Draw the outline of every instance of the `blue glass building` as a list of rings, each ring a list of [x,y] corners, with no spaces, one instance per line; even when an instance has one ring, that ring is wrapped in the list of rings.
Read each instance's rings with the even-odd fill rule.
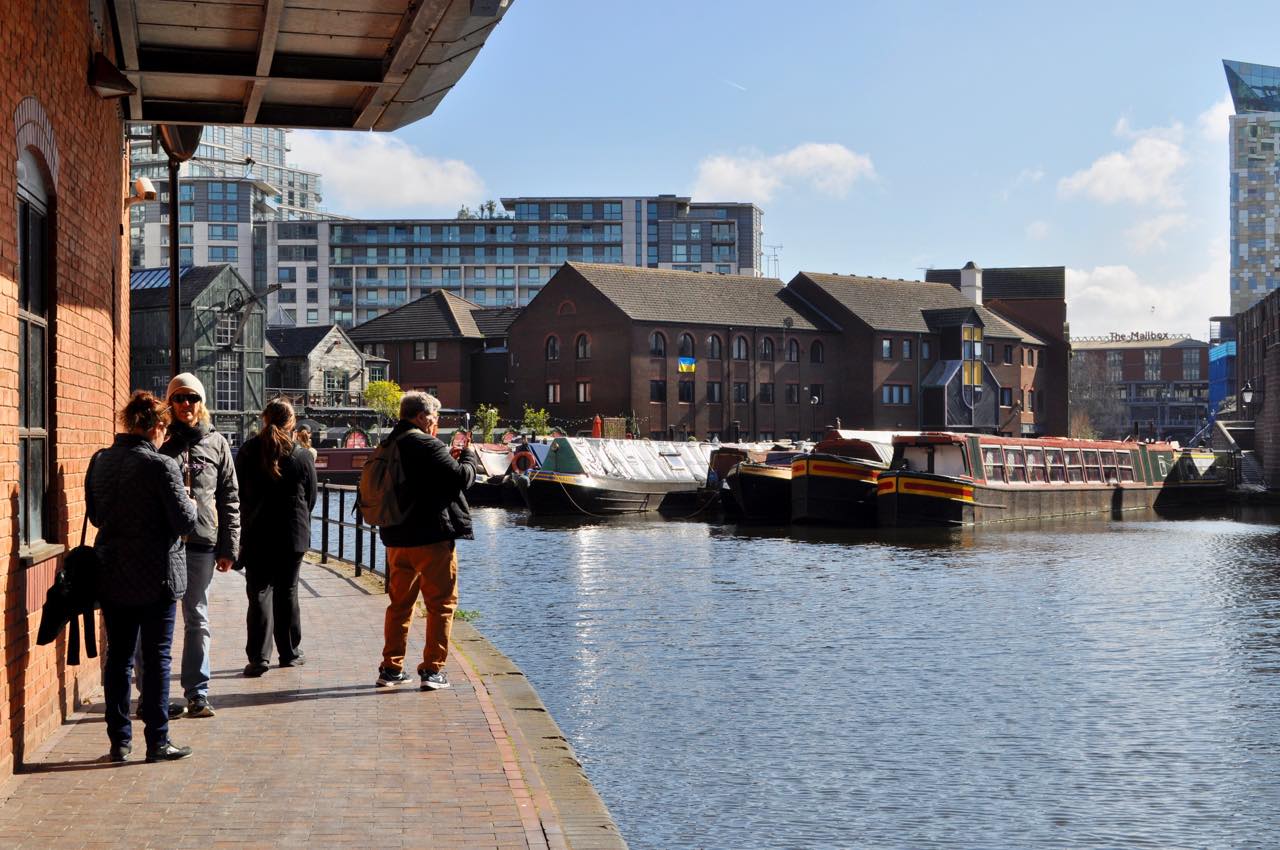
[[[1280,163],[1277,159],[1277,148],[1280,144],[1280,68],[1224,59],[1224,67],[1235,110],[1230,119],[1230,252],[1230,307],[1232,314],[1240,313],[1280,285],[1280,245],[1277,241],[1277,229],[1280,224]]]

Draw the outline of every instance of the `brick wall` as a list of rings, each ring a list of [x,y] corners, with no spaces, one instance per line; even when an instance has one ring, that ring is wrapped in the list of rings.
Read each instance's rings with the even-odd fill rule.
[[[5,663],[0,673],[0,781],[22,763],[23,755],[50,737],[71,709],[100,685],[100,659],[67,669],[63,640],[45,648],[34,645],[40,605],[59,559],[27,565],[19,558],[17,532],[17,245],[16,162],[22,149],[35,150],[50,189],[51,275],[56,284],[55,305],[50,311],[51,413],[50,495],[46,509],[47,538],[74,546],[83,514],[83,478],[93,451],[111,441],[114,413],[128,393],[129,347],[127,321],[120,321],[127,304],[126,259],[121,237],[127,164],[122,153],[122,123],[116,102],[100,100],[87,85],[88,62],[96,50],[112,55],[112,38],[89,18],[88,4],[27,0],[8,0],[2,10],[6,60],[0,67],[0,293],[0,477],[7,491],[0,504],[0,587],[0,643]]]

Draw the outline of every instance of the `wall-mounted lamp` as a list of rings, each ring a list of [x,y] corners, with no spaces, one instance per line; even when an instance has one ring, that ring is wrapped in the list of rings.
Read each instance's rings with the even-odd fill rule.
[[[1241,389],[1241,400],[1247,405],[1252,403],[1254,395],[1254,391],[1249,381],[1247,381]]]
[[[136,87],[103,53],[99,52],[94,55],[89,72],[89,84],[100,98],[109,99],[132,96],[138,92]]]
[[[156,200],[157,193],[153,184],[147,177],[137,177],[133,183],[133,194],[124,198],[123,203],[127,207],[132,204]]]

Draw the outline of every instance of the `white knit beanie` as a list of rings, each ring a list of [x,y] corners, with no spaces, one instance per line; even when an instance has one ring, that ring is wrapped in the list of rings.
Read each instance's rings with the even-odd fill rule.
[[[194,392],[200,396],[201,400],[207,402],[204,385],[193,373],[185,372],[179,374],[172,378],[168,385],[165,397],[166,402],[176,392],[185,389]]]

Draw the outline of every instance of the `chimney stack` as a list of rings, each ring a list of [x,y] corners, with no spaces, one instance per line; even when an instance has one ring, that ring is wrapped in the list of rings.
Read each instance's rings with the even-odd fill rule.
[[[976,265],[973,261],[969,261],[960,272],[960,292],[977,305],[983,305],[982,290],[982,269]]]

